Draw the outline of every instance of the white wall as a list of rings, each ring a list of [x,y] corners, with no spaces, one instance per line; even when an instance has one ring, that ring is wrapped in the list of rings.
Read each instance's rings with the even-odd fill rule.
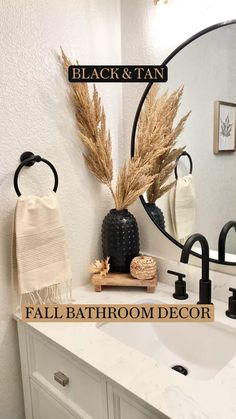
[[[122,59],[123,63],[137,64],[159,64],[179,45],[185,40],[207,26],[223,21],[236,18],[236,4],[234,0],[226,0],[223,2],[220,0],[169,0],[167,4],[159,4],[155,7],[152,1],[135,0],[135,6],[133,0],[121,0],[122,47]],[[159,232],[145,212],[139,200],[133,207],[132,210],[139,222],[141,237],[141,243],[143,252],[154,254],[169,259],[179,261],[181,251]],[[140,84],[123,85],[123,110],[124,114],[123,123],[124,131],[121,158],[129,152],[132,125],[137,106],[146,85]],[[230,273],[235,273],[235,267],[229,267],[225,268],[218,265],[212,264],[211,268],[221,271]],[[199,265],[199,260],[195,258],[190,259],[192,264]]]
[[[1,15],[0,20],[1,33],[0,42],[1,57],[0,64],[0,101],[1,105],[0,122],[1,154],[0,161],[0,191],[1,201],[0,224],[0,415],[2,419],[24,419],[18,348],[15,326],[11,316],[10,263],[11,221],[16,198],[12,185],[13,175],[19,163],[20,154],[24,151],[30,150],[50,160],[58,170],[60,183],[58,193],[64,218],[72,263],[74,287],[88,281],[88,265],[100,252],[100,232],[102,219],[112,205],[109,195],[88,172],[84,165],[73,122],[72,113],[66,100],[65,83],[60,73],[56,56],[61,44],[71,58],[79,57],[84,64],[115,64],[121,61],[120,27],[120,9],[118,0],[67,0],[14,0],[8,1],[0,0]],[[121,134],[122,109],[121,92],[122,88],[119,84],[112,86],[103,84],[99,86],[105,106],[109,125],[114,143],[114,157],[117,162],[118,145]],[[21,189],[45,193],[50,190],[53,182],[50,170],[41,164],[29,169],[26,176],[20,178]]]

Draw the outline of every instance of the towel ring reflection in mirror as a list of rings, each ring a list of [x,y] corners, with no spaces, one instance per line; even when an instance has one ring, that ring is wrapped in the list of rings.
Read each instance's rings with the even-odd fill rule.
[[[192,174],[193,168],[193,164],[192,159],[190,155],[190,154],[185,151],[183,151],[183,152],[176,160],[176,164],[174,172],[175,172],[175,177],[177,181],[178,177],[178,174],[177,169],[178,163],[180,159],[180,158],[185,156],[188,157],[190,166],[190,169],[189,174]]]
[[[21,163],[18,167],[14,175],[14,186],[16,193],[18,197],[21,196],[21,193],[18,186],[18,180],[19,174],[21,170],[24,166],[31,166],[35,164],[37,162],[43,162],[49,166],[52,171],[54,175],[54,184],[53,191],[56,192],[58,187],[58,175],[56,170],[52,163],[38,155],[34,155],[32,152],[26,151],[20,156]]]

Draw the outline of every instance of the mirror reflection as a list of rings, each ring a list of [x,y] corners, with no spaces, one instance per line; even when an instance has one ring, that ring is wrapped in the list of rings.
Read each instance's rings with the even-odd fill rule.
[[[236,151],[235,145],[236,125],[236,58],[234,51],[236,40],[236,25],[232,24],[221,27],[198,38],[181,50],[168,64],[168,82],[159,86],[153,84],[144,102],[138,124],[136,135],[135,148],[139,147],[139,140],[145,136],[145,126],[149,125],[150,144],[154,144],[152,136],[156,137],[156,142],[165,149],[156,164],[157,179],[144,197],[149,212],[155,220],[156,225],[180,243],[184,244],[187,238],[194,233],[201,233],[207,238],[210,248],[210,257],[218,260],[218,243],[220,232],[225,224],[236,219]],[[236,229],[234,224],[227,226],[227,235],[225,247],[226,254],[225,261],[236,262]],[[161,138],[168,138],[169,142],[161,143]],[[201,252],[196,246],[193,251]],[[155,111],[155,123],[152,115]]]

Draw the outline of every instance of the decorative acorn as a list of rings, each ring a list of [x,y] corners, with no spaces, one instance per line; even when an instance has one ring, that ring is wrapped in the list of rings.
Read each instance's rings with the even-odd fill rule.
[[[142,256],[138,256],[133,259],[130,265],[130,272],[133,278],[144,280],[145,279],[151,279],[156,276],[157,270],[157,266],[156,262],[152,257],[141,255]]]

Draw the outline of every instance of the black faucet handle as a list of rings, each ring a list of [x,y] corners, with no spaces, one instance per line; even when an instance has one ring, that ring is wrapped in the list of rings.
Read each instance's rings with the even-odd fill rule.
[[[229,291],[233,293],[233,297],[236,298],[236,288],[234,288],[230,287],[229,290]]]
[[[175,275],[179,278],[175,281],[175,293],[174,291],[173,296],[175,299],[182,300],[186,299],[188,298],[188,294],[186,292],[186,284],[185,280],[182,279],[186,277],[186,275],[185,274],[178,272],[170,270],[167,270],[167,273],[174,275]]]
[[[178,276],[178,280],[181,281],[186,277],[186,275],[182,273],[170,270],[167,270],[167,273],[177,276]]]
[[[229,291],[233,293],[233,295],[229,297],[228,304],[228,310],[226,311],[226,315],[231,318],[234,319],[236,319],[236,289],[231,287],[230,289],[229,287]]]

